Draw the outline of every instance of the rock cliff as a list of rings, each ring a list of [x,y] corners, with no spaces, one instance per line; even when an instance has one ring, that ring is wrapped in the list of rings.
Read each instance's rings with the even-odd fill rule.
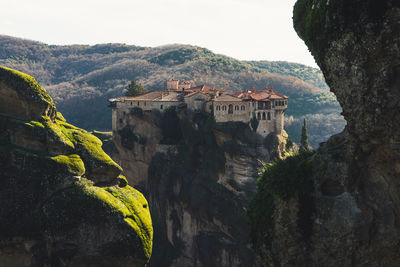
[[[0,208],[0,266],[144,266],[150,257],[152,249],[152,225],[147,201],[140,192],[129,186],[121,173],[122,169],[102,150],[100,140],[87,132],[67,123],[56,109],[50,96],[36,82],[32,77],[8,68],[0,67],[0,198],[2,204]]]
[[[268,202],[269,207],[259,221],[267,221],[267,225],[262,226],[254,219],[252,225],[252,235],[257,252],[265,266],[396,266],[400,264],[400,138],[400,5],[399,1],[355,0],[298,0],[294,9],[294,26],[298,34],[306,43],[324,74],[328,84],[342,106],[347,125],[342,133],[331,137],[328,142],[322,144],[315,154],[289,160],[295,161],[299,169],[304,171],[302,177],[310,186],[292,191],[290,195],[285,195],[274,187],[277,175],[272,172],[289,162],[281,162],[265,173],[252,207],[249,212],[251,216],[260,212]],[[296,175],[283,171],[280,183],[289,181]]]
[[[247,125],[240,123],[217,124],[209,114],[192,112],[185,110],[177,111],[168,109],[161,113],[154,110],[150,113],[134,112],[123,118],[120,130],[113,133],[114,142],[118,152],[112,156],[123,168],[128,181],[141,187],[149,199],[155,231],[154,238],[154,252],[149,266],[258,266],[254,253],[250,246],[245,208],[249,198],[255,191],[255,184],[258,177],[257,171],[261,166],[260,160],[268,161],[284,154],[287,135],[279,136],[271,135],[265,139],[251,131]]]

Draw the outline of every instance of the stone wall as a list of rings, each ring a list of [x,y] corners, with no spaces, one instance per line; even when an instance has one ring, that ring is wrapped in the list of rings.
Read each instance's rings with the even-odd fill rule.
[[[214,114],[216,122],[217,122],[240,121],[246,123],[248,123],[251,117],[250,103],[248,102],[243,102],[239,101],[237,102],[214,102]],[[232,113],[229,113],[229,106],[232,105]],[[241,109],[243,105],[244,109]]]

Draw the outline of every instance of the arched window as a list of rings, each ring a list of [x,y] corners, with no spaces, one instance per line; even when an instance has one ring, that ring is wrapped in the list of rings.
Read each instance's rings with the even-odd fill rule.
[[[261,120],[261,116],[259,111],[257,114],[257,119],[260,120]]]
[[[264,111],[262,114],[262,119],[265,120],[266,120],[266,115]]]
[[[239,106],[237,105],[235,105],[235,110],[239,110]]]
[[[233,112],[233,105],[231,104],[229,104],[228,109],[228,114],[232,114]]]
[[[137,105],[138,107],[140,103],[140,102],[138,100]]]
[[[222,106],[222,110],[225,111],[226,111],[226,106],[224,106],[226,105]]]
[[[243,105],[241,105],[241,110],[245,110],[245,106]]]
[[[216,107],[217,112],[218,111],[220,110],[220,106],[218,104]]]
[[[270,120],[271,120],[271,116],[269,111],[267,114],[267,119]]]
[[[132,106],[132,102],[130,102],[131,107]]]

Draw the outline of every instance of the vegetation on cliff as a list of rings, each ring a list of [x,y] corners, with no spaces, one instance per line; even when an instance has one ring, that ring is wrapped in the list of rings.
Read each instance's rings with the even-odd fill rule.
[[[333,136],[326,142],[322,144],[311,158],[312,169],[305,168],[307,176],[311,178],[310,183],[314,186],[309,203],[306,207],[315,208],[310,220],[301,219],[306,214],[310,214],[312,210],[301,213],[302,201],[293,197],[287,201],[273,196],[283,192],[266,180],[285,179],[282,174],[289,173],[291,177],[303,180],[295,173],[290,174],[291,165],[282,168],[276,173],[271,170],[271,176],[264,174],[258,189],[262,194],[257,193],[249,208],[254,245],[265,266],[394,266],[400,263],[400,230],[396,218],[399,213],[399,189],[400,157],[398,143],[400,124],[400,85],[399,81],[400,51],[396,44],[400,43],[400,2],[395,0],[380,1],[376,0],[354,0],[350,1],[338,0],[298,0],[295,6],[293,16],[294,26],[300,37],[304,40],[324,74],[326,80],[342,106],[347,125],[343,132]],[[263,216],[264,211],[271,216],[264,217],[264,222],[257,224],[257,215]],[[299,227],[301,221],[307,222],[308,228]],[[265,210],[265,203],[269,203],[270,211]],[[296,184],[296,188],[300,188],[304,184]],[[286,184],[285,188],[292,188]]]
[[[276,205],[281,202],[289,204],[292,199],[298,201],[297,214],[298,218],[297,225],[298,230],[302,233],[303,239],[308,240],[310,237],[312,225],[312,214],[314,210],[312,171],[312,166],[313,152],[303,152],[267,164],[263,170],[262,174],[257,183],[257,190],[248,205],[247,214],[249,219],[250,233],[254,248],[260,256],[265,257],[264,249],[271,249],[271,242],[276,232],[276,218],[278,217]],[[271,262],[271,259],[264,258],[263,261],[267,266],[267,262]]]
[[[0,214],[0,239],[3,245],[1,249],[13,250],[15,242],[10,239],[31,242],[31,247],[26,251],[30,264],[39,266],[49,264],[56,266],[66,262],[73,265],[88,261],[101,267],[114,261],[113,266],[136,263],[143,264],[149,260],[152,248],[152,225],[147,202],[141,193],[129,186],[123,178],[119,176],[121,169],[101,148],[102,143],[99,139],[85,131],[67,123],[60,113],[54,113],[54,120],[46,115],[46,109],[40,110],[42,114],[34,120],[29,117],[25,118],[17,117],[3,109],[0,118],[0,172],[2,203]],[[53,102],[45,90],[38,85],[32,77],[4,68],[0,68],[0,95],[9,94],[10,90],[25,91],[27,95],[32,95],[31,100],[26,100],[27,105],[39,98],[52,106]],[[0,253],[0,262],[8,259],[4,253]],[[14,251],[16,257],[24,257],[23,252]],[[49,251],[45,255],[39,251]],[[5,76],[10,80],[4,81]]]

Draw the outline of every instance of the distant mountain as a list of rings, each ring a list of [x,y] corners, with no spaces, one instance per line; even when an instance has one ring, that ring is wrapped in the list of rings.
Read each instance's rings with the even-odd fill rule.
[[[286,129],[291,137],[298,142],[302,119],[304,115],[308,120],[310,141],[314,146],[336,132],[340,132],[346,123],[340,115],[341,110],[334,95],[330,93],[320,70],[296,63],[260,61],[241,61],[222,55],[216,54],[207,49],[195,46],[174,44],[152,48],[121,44],[78,45],[58,46],[8,36],[0,35],[0,64],[32,75],[46,88],[55,101],[59,109],[70,122],[89,130],[106,130],[111,128],[111,113],[107,106],[108,98],[122,95],[128,83],[132,80],[137,80],[150,90],[162,90],[166,79],[173,78],[192,81],[194,85],[207,84],[236,92],[254,87],[260,90],[268,86],[290,97],[287,113]]]

